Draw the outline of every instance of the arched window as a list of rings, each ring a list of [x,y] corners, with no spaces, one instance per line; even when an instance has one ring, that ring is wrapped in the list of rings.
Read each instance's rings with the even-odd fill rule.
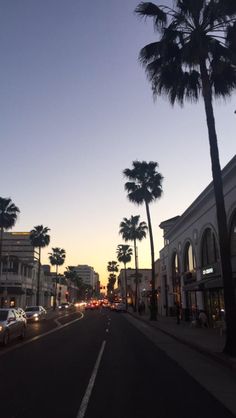
[[[179,261],[178,255],[176,252],[173,254],[172,261],[172,280],[174,299],[175,303],[181,303],[181,297],[180,284],[180,280]]]
[[[194,254],[193,249],[193,248],[190,242],[188,242],[185,247],[184,258],[184,271],[187,272],[191,272],[195,271],[196,267],[196,263]]]
[[[232,221],[230,231],[230,248],[231,256],[236,256],[236,210],[235,212]]]
[[[172,277],[174,277],[178,275],[179,275],[179,262],[177,253],[176,252],[173,256],[172,261]]]
[[[202,242],[202,266],[204,267],[216,262],[219,258],[218,249],[217,247],[215,235],[211,228],[207,228],[204,233],[203,235]]]

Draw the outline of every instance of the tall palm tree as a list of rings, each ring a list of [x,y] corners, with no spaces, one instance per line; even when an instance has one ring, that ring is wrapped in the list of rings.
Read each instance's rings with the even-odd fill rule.
[[[149,17],[153,18],[154,28],[160,35],[157,41],[147,45],[140,50],[140,60],[146,69],[147,75],[152,87],[154,98],[160,95],[167,96],[173,106],[176,101],[183,105],[184,100],[197,101],[201,93],[204,101],[208,132],[217,216],[222,275],[224,286],[224,292],[227,334],[224,352],[231,355],[236,356],[236,335],[235,331],[236,315],[235,286],[233,282],[228,233],[218,148],[213,106],[213,98],[227,98],[236,87],[236,2],[232,0],[200,0],[196,1],[184,0],[176,0],[175,8],[146,2],[140,3],[135,10],[138,15],[145,18]]]
[[[158,163],[154,162],[138,161],[133,161],[133,169],[125,169],[123,173],[130,181],[125,183],[125,189],[128,193],[128,199],[132,202],[140,205],[144,203],[146,208],[150,241],[151,255],[151,265],[152,271],[151,282],[152,292],[151,299],[150,320],[157,320],[157,301],[155,289],[155,262],[154,245],[150,213],[149,204],[162,196],[162,182],[163,178],[161,174],[157,171]]]
[[[119,244],[117,247],[117,258],[119,262],[123,262],[124,266],[125,280],[125,295],[126,311],[127,309],[127,272],[126,267],[127,263],[131,261],[131,258],[133,254],[133,250],[132,249],[129,245]]]
[[[15,225],[18,215],[20,212],[19,208],[12,202],[11,198],[4,198],[0,197],[0,274],[1,276],[2,268],[1,264],[2,258],[3,234],[4,230],[8,230],[12,228]]]
[[[117,262],[118,261],[109,261],[107,267],[108,272],[113,273],[114,278],[115,276],[115,280],[116,282],[116,277],[115,273],[119,271],[119,266]],[[115,283],[114,281],[113,288],[114,288]]]
[[[56,270],[55,289],[54,300],[53,307],[55,311],[56,306],[57,294],[57,286],[58,278],[57,280],[58,274],[58,267],[64,264],[66,256],[66,253],[64,249],[57,247],[53,247],[51,253],[49,253],[49,259],[52,266],[56,266]]]
[[[124,240],[125,241],[133,241],[134,243],[135,268],[135,300],[134,309],[135,313],[137,311],[138,299],[138,284],[139,276],[138,271],[137,248],[137,241],[141,241],[144,238],[146,238],[146,232],[148,228],[145,222],[139,222],[140,217],[141,216],[137,215],[135,216],[131,216],[130,219],[126,218],[123,218],[123,220],[120,224],[120,228],[119,232]]]
[[[36,305],[39,305],[40,293],[40,283],[41,263],[41,248],[43,248],[49,245],[50,241],[50,237],[47,233],[51,230],[47,227],[43,227],[43,225],[39,225],[34,227],[35,228],[30,231],[30,240],[33,247],[39,248],[38,267],[37,288],[36,301]]]

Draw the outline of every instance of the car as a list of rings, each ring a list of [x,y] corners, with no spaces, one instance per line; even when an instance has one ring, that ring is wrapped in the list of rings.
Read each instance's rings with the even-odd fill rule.
[[[117,312],[126,312],[126,304],[124,302],[120,302],[115,304],[115,309],[113,309]]]
[[[25,311],[27,320],[30,322],[36,322],[46,319],[47,313],[47,312],[42,306],[38,306],[30,306],[26,307]]]
[[[68,302],[64,302],[62,304],[61,302],[58,306],[58,309],[62,310],[66,310],[72,308],[72,305]]]
[[[26,326],[25,322],[21,319],[16,309],[12,308],[1,308],[0,311],[0,341],[5,347],[9,342],[9,341],[15,338],[18,338],[23,339],[25,336]]]

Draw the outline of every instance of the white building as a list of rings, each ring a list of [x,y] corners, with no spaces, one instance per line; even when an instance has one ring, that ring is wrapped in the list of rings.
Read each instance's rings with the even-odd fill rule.
[[[97,283],[98,277],[97,273],[95,272],[93,267],[86,265],[80,265],[71,267],[69,267],[78,274],[79,278],[81,278],[84,284],[92,287],[93,291],[96,291],[97,287]]]
[[[30,232],[4,232],[3,236],[2,257],[2,263],[0,263],[0,306],[18,306],[23,307],[36,304],[37,283],[38,265],[38,254],[30,243]],[[40,304],[46,307],[49,307],[51,303],[52,291],[52,283],[46,280],[42,269],[41,268],[40,283]]]
[[[162,222],[160,226],[164,232],[164,246],[160,253],[160,302],[163,314],[174,315],[176,303],[181,305],[184,319],[194,319],[201,308],[205,310],[212,325],[215,321],[223,319],[224,313],[223,285],[221,275],[221,269],[219,253],[217,219],[213,184],[211,183],[187,209],[182,215]],[[236,280],[236,155],[222,171],[223,188],[230,241],[233,276]]]

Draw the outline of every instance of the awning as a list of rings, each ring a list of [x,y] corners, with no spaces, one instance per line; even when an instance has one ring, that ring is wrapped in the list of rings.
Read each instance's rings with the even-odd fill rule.
[[[194,283],[192,283],[183,287],[183,290],[188,291],[201,291],[209,289],[212,289],[223,288],[223,282],[221,277],[212,277],[208,279],[203,279]]]
[[[11,286],[13,287],[7,287],[1,286],[0,289],[0,293],[4,293],[2,292],[7,291],[8,294],[15,295],[20,295],[25,294],[25,291],[20,287]]]

